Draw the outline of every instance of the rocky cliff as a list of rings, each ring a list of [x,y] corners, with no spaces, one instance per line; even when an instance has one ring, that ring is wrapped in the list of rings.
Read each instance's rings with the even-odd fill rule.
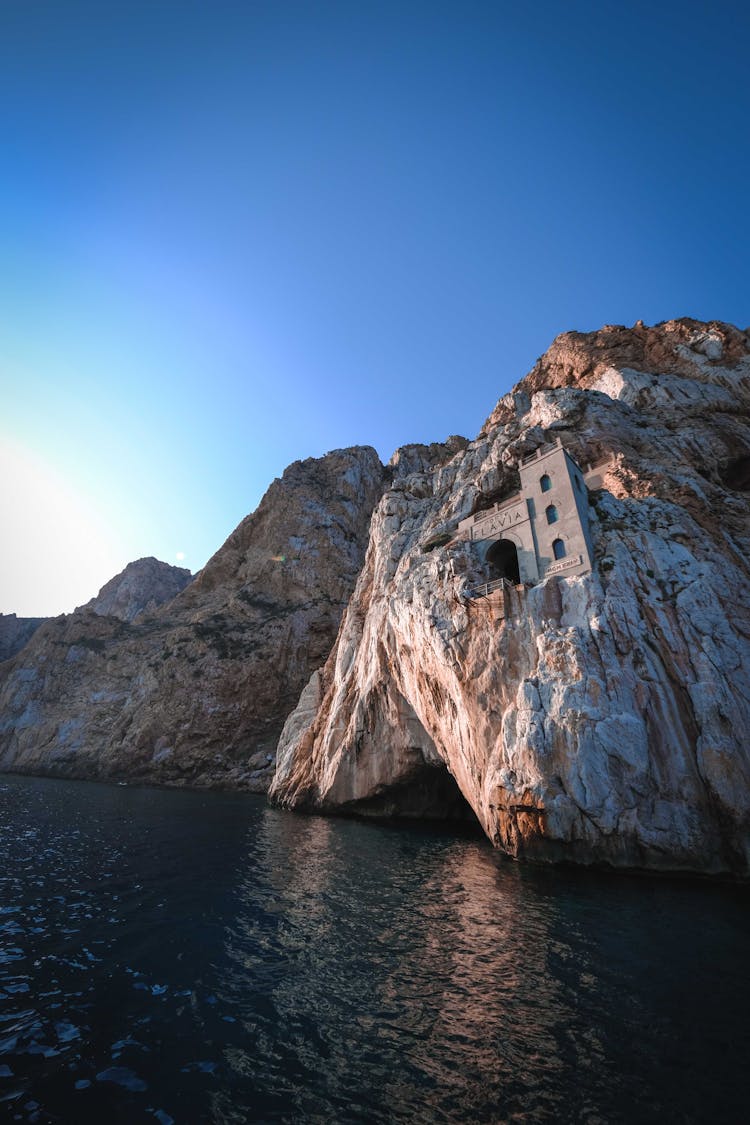
[[[101,616],[112,616],[126,622],[134,621],[141,613],[148,613],[171,599],[184,589],[192,579],[191,572],[185,568],[176,567],[160,561],[153,557],[147,557],[128,564],[123,571],[104,585],[96,596],[78,610],[90,610]]]
[[[97,595],[77,611],[89,609],[100,615],[116,617],[124,621],[132,621],[141,613],[153,610],[179,593],[193,579],[189,569],[175,567],[149,556],[128,564],[123,571],[104,585]],[[23,649],[41,624],[51,619],[47,618],[20,618],[13,614],[0,614],[0,662],[10,659]]]
[[[187,572],[145,559],[130,566],[85,607],[42,625],[22,652],[0,668],[0,769],[92,778],[116,777],[170,784],[233,785],[262,790],[268,787],[279,730],[313,669],[325,661],[363,561],[371,512],[384,487],[384,470],[374,450],[356,447],[294,464],[269,489],[256,511],[245,519],[191,583]],[[156,609],[150,608],[167,590],[177,594]]]
[[[0,662],[10,659],[18,653],[29,641],[39,626],[47,619],[43,618],[28,618],[18,617],[13,613],[11,614],[0,614]]]
[[[750,856],[750,335],[724,324],[683,321],[562,335],[519,385],[500,401],[476,440],[441,460],[412,453],[392,468],[395,478],[374,512],[366,561],[328,661],[314,672],[281,735],[272,797],[290,807],[389,815],[450,814],[465,801],[492,841],[511,856],[675,870],[747,873]],[[489,576],[474,543],[455,537],[459,521],[517,490],[519,461],[558,438],[581,466],[599,465],[587,475],[593,572],[572,578],[558,576],[480,597],[471,594]]]

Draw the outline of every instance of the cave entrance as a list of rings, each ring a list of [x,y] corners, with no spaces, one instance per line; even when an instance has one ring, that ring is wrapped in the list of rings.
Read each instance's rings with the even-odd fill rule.
[[[445,766],[424,763],[406,778],[393,786],[383,786],[381,791],[369,798],[354,802],[341,810],[357,816],[385,819],[449,823],[452,829],[460,829],[462,833],[482,835],[482,830],[474,811],[464,797],[453,777]]]
[[[727,465],[720,473],[721,479],[725,486],[735,491],[750,492],[750,455],[744,455],[736,458]]]
[[[517,546],[508,539],[500,539],[489,548],[486,555],[486,562],[489,567],[490,580],[505,579],[517,586],[520,582],[520,573]]]

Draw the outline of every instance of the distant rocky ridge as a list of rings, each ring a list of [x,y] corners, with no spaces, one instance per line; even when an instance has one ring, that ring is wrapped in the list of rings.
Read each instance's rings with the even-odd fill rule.
[[[112,616],[126,622],[133,622],[140,614],[151,612],[180,593],[193,578],[189,569],[172,566],[153,557],[147,557],[127,564],[123,571],[104,585],[96,596],[75,612],[88,609],[102,616]]]
[[[312,670],[325,660],[364,558],[370,514],[386,483],[384,470],[374,449],[357,447],[291,465],[269,489],[256,511],[245,519],[191,583],[188,572],[146,559],[130,565],[84,608],[42,624],[21,654],[0,668],[0,769],[70,777],[121,778],[175,785],[231,785],[265,791],[271,778],[277,734]],[[154,610],[148,607],[170,590],[180,591]]]
[[[17,654],[29,641],[38,627],[47,619],[42,617],[34,618],[17,617],[15,613],[9,614],[0,614],[0,662],[11,658]]]
[[[125,621],[133,621],[140,613],[152,611],[181,591],[193,579],[189,569],[172,566],[151,557],[129,563],[122,571],[103,586],[97,595],[75,612],[88,609],[99,615],[113,616]],[[0,614],[0,662],[14,657],[29,641],[40,625],[51,618],[20,618],[13,614]]]
[[[385,815],[455,814],[452,780],[493,843],[514,857],[747,876],[750,857],[750,335],[727,324],[683,321],[562,335],[514,390],[501,399],[477,439],[438,466],[413,457],[409,473],[394,481],[374,511],[366,562],[327,663],[314,673],[281,736],[271,798],[293,808]],[[489,578],[473,543],[455,538],[459,521],[516,491],[517,462],[557,438],[582,466],[597,463],[589,494],[594,572],[474,597],[471,590]]]

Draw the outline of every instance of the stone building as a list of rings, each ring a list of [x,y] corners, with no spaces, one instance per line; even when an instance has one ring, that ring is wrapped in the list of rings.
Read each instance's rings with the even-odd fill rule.
[[[521,491],[486,510],[476,513],[459,523],[459,535],[476,543],[481,559],[486,564],[488,581],[504,579],[514,584],[534,584],[552,575],[574,576],[591,571],[593,554],[588,523],[588,493],[583,472],[558,440],[553,446],[544,446],[519,463]]]

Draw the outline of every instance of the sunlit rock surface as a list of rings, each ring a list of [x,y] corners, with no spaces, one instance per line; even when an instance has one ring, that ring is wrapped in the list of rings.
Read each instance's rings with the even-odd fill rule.
[[[375,510],[366,561],[328,661],[314,673],[281,734],[272,798],[290,807],[403,815],[429,814],[430,800],[452,777],[491,841],[514,857],[746,875],[750,853],[750,623],[748,559],[750,555],[750,336],[730,326],[684,321],[561,335],[522,383],[500,401],[476,441],[440,460],[413,450],[396,458],[393,482]],[[515,463],[545,442],[559,438],[581,466],[600,465],[589,477],[594,573],[475,599],[467,592],[487,577],[470,542],[445,542],[462,518],[515,490]]]
[[[172,579],[184,586],[188,573],[147,559],[131,565],[84,608],[41,625],[21,654],[0,668],[0,769],[75,777],[117,777],[170,784],[231,785],[261,790],[268,787],[279,730],[313,670],[326,659],[363,560],[371,511],[384,487],[384,470],[374,450],[355,447],[294,464],[269,489],[256,511],[243,521],[193,581],[160,607],[149,609],[156,587],[146,581],[149,572],[161,591]]]

